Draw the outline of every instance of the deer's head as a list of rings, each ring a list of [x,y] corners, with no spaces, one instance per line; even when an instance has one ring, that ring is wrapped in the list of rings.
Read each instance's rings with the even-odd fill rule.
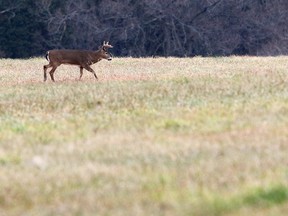
[[[113,48],[113,46],[108,43],[110,42],[105,43],[107,42],[104,41],[102,46],[99,47],[100,53],[100,55],[101,59],[105,59],[109,61],[112,60],[112,56],[111,53],[108,52],[108,51],[109,48]]]

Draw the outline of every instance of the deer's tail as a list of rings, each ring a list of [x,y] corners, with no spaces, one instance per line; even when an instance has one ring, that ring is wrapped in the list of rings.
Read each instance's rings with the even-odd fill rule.
[[[50,62],[49,56],[49,52],[48,50],[45,56],[45,58],[48,59],[46,60]]]

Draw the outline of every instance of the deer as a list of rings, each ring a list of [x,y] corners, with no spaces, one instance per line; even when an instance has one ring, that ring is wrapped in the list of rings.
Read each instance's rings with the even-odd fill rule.
[[[51,67],[53,68],[49,71],[49,73],[52,81],[55,82],[54,77],[54,73],[57,68],[58,67],[62,64],[75,65],[80,67],[80,75],[79,80],[81,80],[83,73],[83,69],[85,69],[93,74],[97,81],[99,79],[98,78],[95,72],[90,66],[102,60],[103,59],[110,61],[112,60],[112,56],[108,51],[109,48],[113,48],[113,46],[109,44],[109,42],[104,41],[102,47],[101,45],[97,51],[81,50],[64,50],[66,49],[58,50],[51,50],[47,51],[46,56],[45,56],[49,63],[50,64],[44,65],[44,83],[47,79],[47,69]]]

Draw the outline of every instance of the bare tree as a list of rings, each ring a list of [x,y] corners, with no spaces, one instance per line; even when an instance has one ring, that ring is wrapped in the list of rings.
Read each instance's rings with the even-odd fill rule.
[[[101,41],[108,40],[114,43],[113,54],[125,56],[152,56],[156,55],[167,56],[188,56],[201,55],[205,56],[216,55],[275,55],[288,53],[286,46],[288,38],[288,28],[286,24],[288,20],[288,2],[284,0],[233,0],[229,1],[219,0],[162,0],[144,0],[140,1],[130,0],[99,0],[95,1],[89,0],[39,0],[35,2],[37,9],[38,22],[44,23],[46,31],[44,36],[46,40],[32,41],[36,43],[44,43],[37,45],[50,48],[66,48],[97,49]],[[2,1],[4,6],[0,6],[0,21],[3,14],[11,19],[17,15],[16,11],[28,1],[20,0]]]

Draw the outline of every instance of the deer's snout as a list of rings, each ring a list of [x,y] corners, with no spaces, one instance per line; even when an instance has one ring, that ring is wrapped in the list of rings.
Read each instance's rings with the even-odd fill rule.
[[[107,60],[110,61],[111,61],[113,56],[112,55],[111,53],[108,53],[109,55]]]

